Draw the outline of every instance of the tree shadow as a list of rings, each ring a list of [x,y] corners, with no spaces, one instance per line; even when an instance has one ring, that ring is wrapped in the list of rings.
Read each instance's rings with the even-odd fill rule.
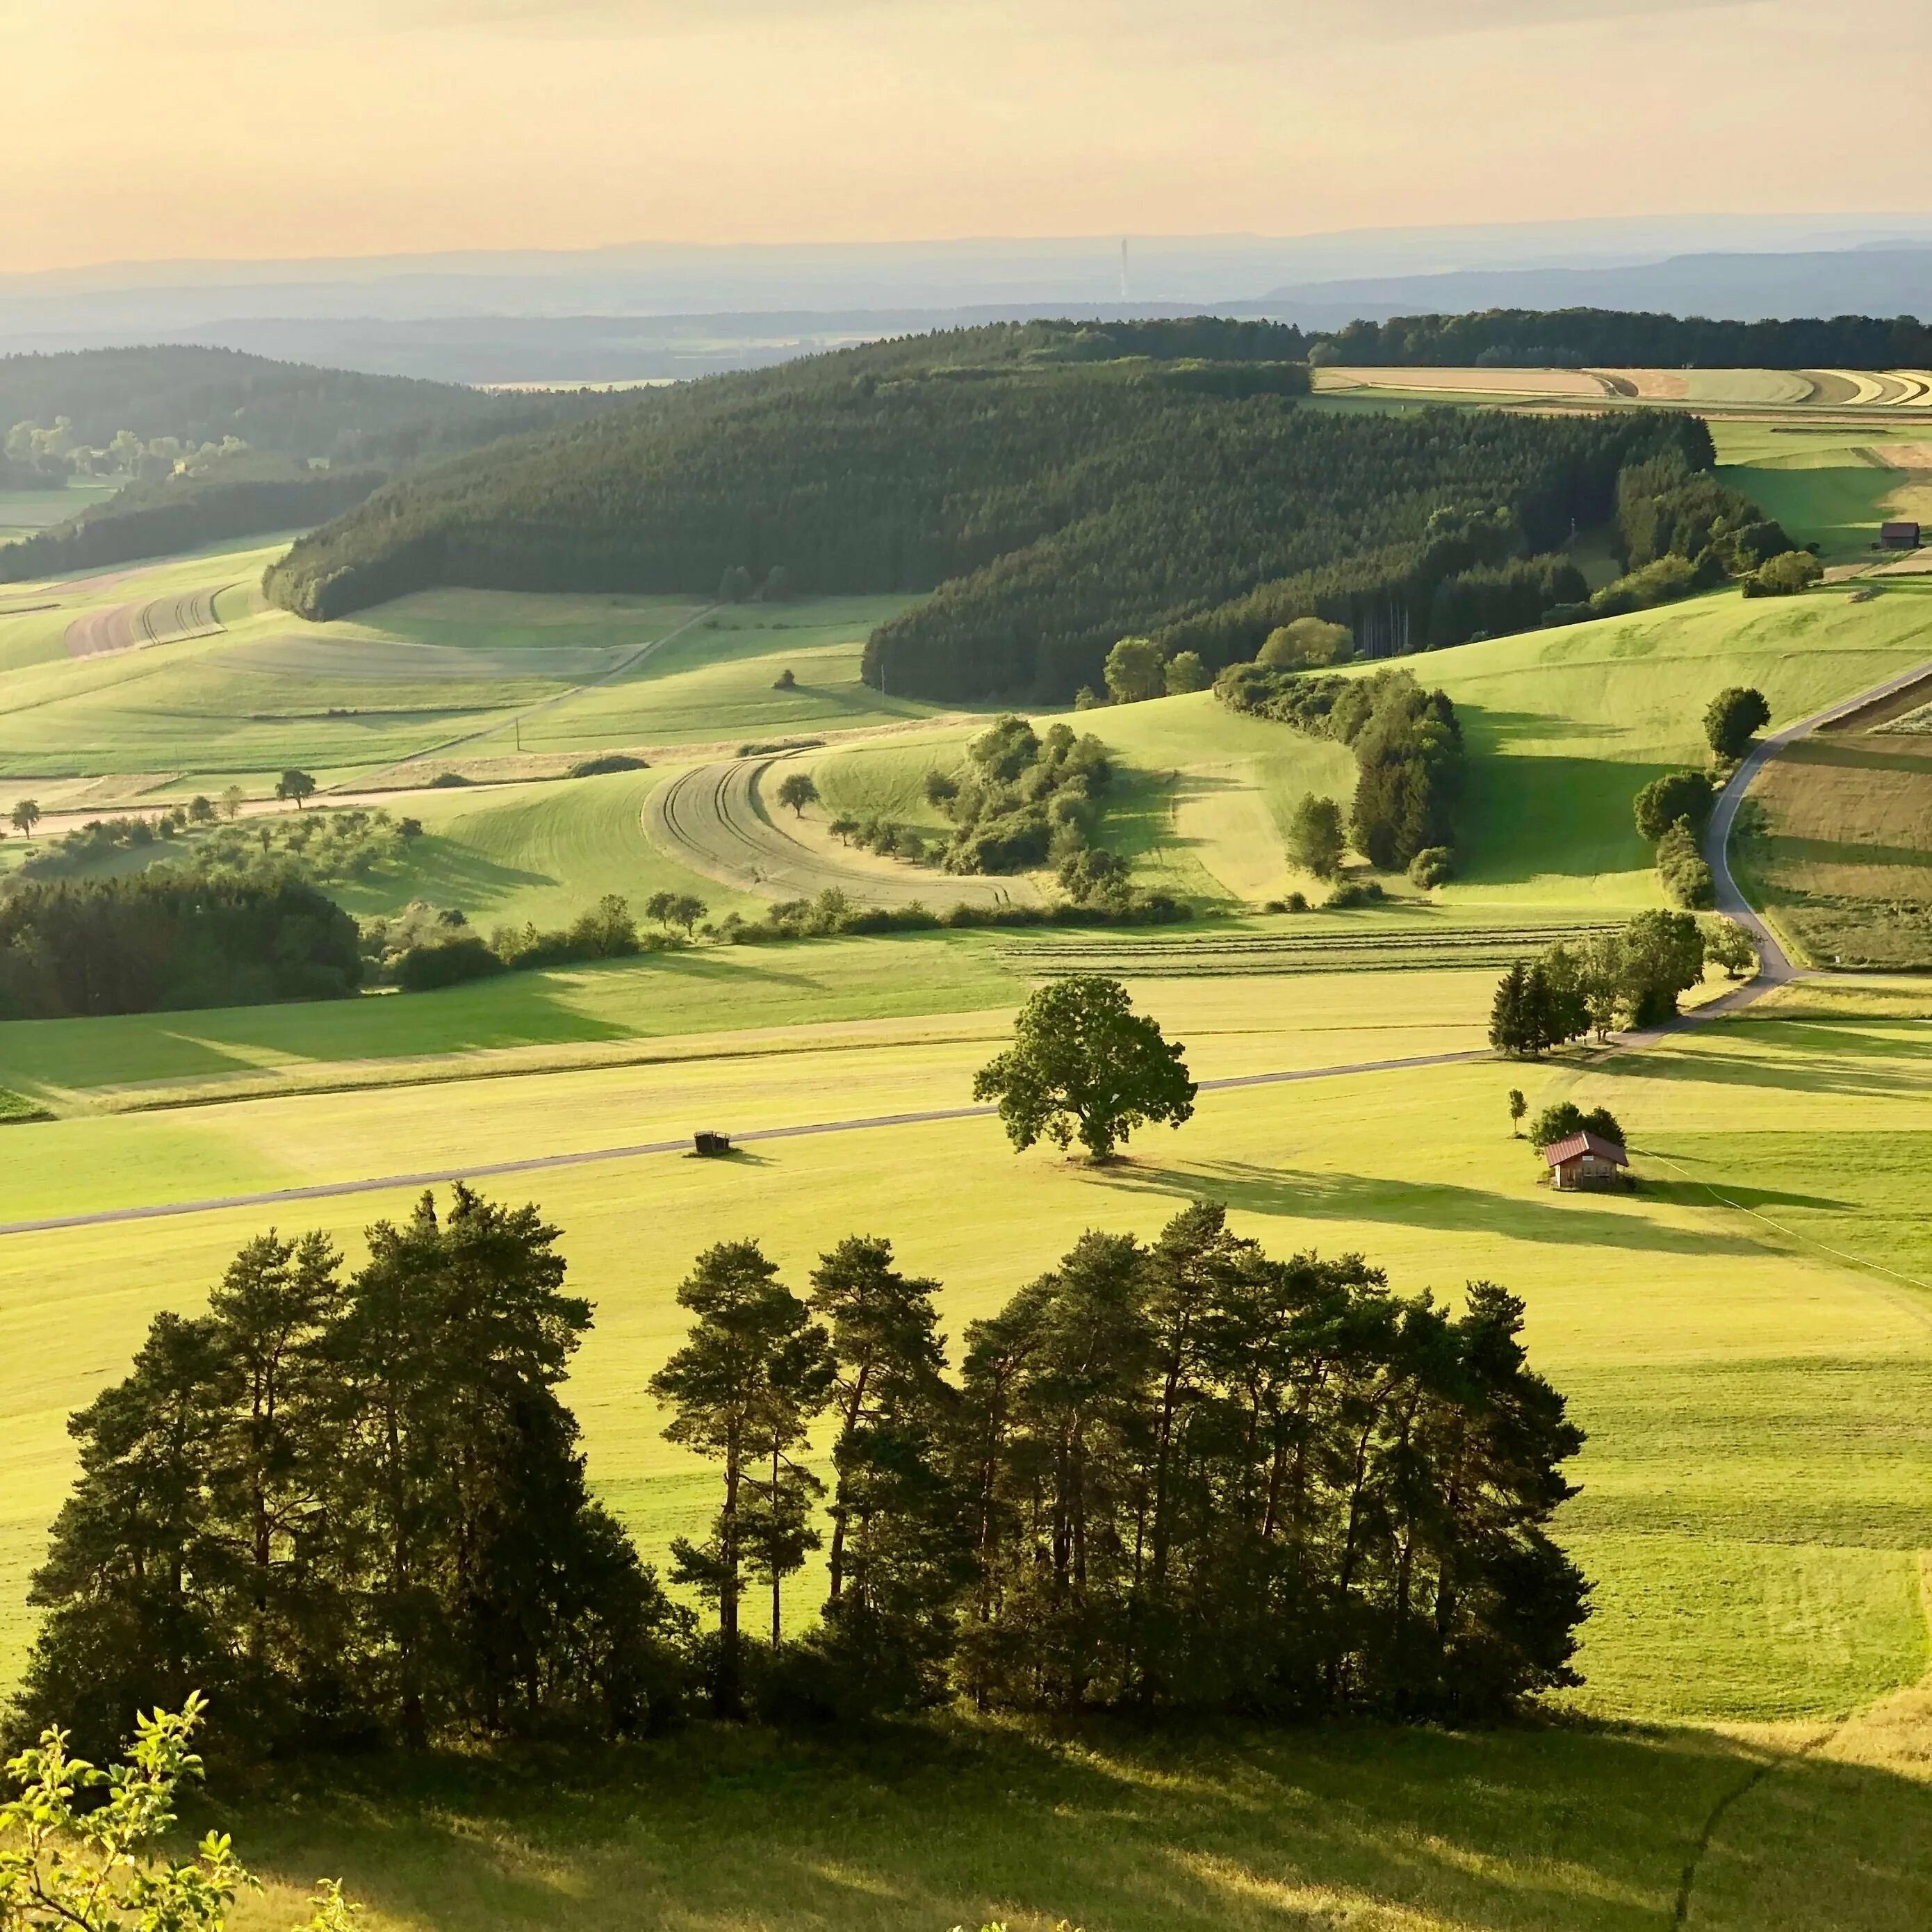
[[[311,1766],[218,1815],[256,1868],[297,1886],[326,1870],[390,1920],[437,1932],[514,1925],[536,1932],[615,1932],[644,1925],[683,1932],[932,1932],[997,1919],[1035,1932],[1063,1921],[1109,1932],[1309,1932],[1354,1921],[1628,1932],[1670,1923],[1687,1867],[1724,1886],[1736,1881],[1724,1847],[1758,1843],[1736,1809],[1774,1780],[1822,1821],[1910,1838],[1932,1824],[1932,1790],[1886,1772],[1784,1756],[1709,1731],[1550,1723],[1465,1732],[1351,1724],[1270,1730],[1220,1724],[1144,1730],[1108,1720],[1030,1725],[940,1720],[840,1738],[693,1726],[673,1738],[619,1749]],[[1921,1923],[1932,1901],[1927,1861],[1905,1858],[1846,1880],[1904,1916],[1869,1921],[1833,1914],[1834,1925]],[[238,1914],[237,1932],[286,1922],[283,1901]],[[1825,1873],[1795,1870],[1792,1924],[1808,1924],[1802,1900]]]
[[[1608,1212],[1574,1195],[1557,1196],[1535,1186],[1527,1156],[1522,1198],[1450,1183],[1400,1180],[1368,1176],[1262,1168],[1238,1162],[1204,1162],[1193,1168],[1152,1167],[1135,1162],[1096,1172],[1092,1177],[1121,1187],[1187,1202],[1208,1197],[1244,1211],[1277,1218],[1377,1223],[1484,1233],[1559,1246],[1610,1246],[1640,1252],[1705,1255],[1756,1253],[1756,1244],[1732,1234],[1664,1226],[1646,1217]]]

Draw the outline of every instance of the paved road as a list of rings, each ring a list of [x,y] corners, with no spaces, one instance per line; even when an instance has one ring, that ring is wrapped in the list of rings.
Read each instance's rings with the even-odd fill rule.
[[[1805,974],[1792,963],[1768,926],[1746,900],[1730,866],[1729,848],[1738,814],[1754,782],[1766,763],[1784,748],[1836,722],[1932,676],[1932,663],[1927,663],[1784,728],[1760,741],[1741,764],[1718,799],[1705,839],[1705,855],[1715,878],[1717,909],[1751,932],[1760,952],[1761,971],[1758,979],[1718,1004],[1727,1012],[1746,1005]]]
[[[655,788],[646,801],[643,819],[647,836],[668,856],[722,884],[778,900],[812,897],[830,887],[843,890],[859,902],[879,906],[1027,904],[1036,902],[1036,890],[1024,879],[947,875],[856,856],[847,864],[836,854],[808,846],[766,814],[759,781],[780,758],[763,755],[707,764],[675,775]]]
[[[689,1151],[689,1137],[364,1178],[182,1202],[146,1205],[0,1224],[0,1237],[192,1215],[230,1208],[262,1207],[547,1171]],[[1490,1058],[1490,1050],[1485,1048],[1429,1055],[1225,1078],[1199,1083],[1199,1091],[1212,1092],[1324,1078],[1442,1066]],[[732,1136],[740,1145],[992,1116],[997,1110],[988,1106],[968,1106],[753,1130]]]

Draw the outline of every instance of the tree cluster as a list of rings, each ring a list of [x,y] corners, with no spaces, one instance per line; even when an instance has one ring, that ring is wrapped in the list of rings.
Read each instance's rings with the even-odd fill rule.
[[[1499,982],[1492,1004],[1489,1043],[1499,1052],[1531,1058],[1594,1032],[1600,1040],[1617,1026],[1643,1027],[1661,1024],[1676,1014],[1678,995],[1700,981],[1706,957],[1706,939],[1697,922],[1688,912],[1650,911],[1637,915],[1621,929],[1594,933],[1579,946],[1559,941],[1536,957],[1515,961]]]
[[[1355,848],[1381,870],[1406,868],[1426,852],[1454,854],[1453,809],[1462,779],[1462,734],[1452,702],[1442,691],[1426,692],[1407,670],[1391,670],[1366,678],[1273,671],[1257,664],[1238,664],[1224,671],[1214,683],[1216,695],[1232,710],[1275,718],[1311,735],[1330,736],[1353,750],[1358,769],[1350,821],[1350,838]]]
[[[679,1293],[693,1327],[652,1386],[674,1412],[668,1433],[719,1466],[721,1498],[705,1538],[679,1544],[679,1574],[715,1604],[719,1627],[707,1671],[716,1706],[842,1712],[962,1694],[983,1708],[1116,1708],[1297,1717],[1364,1710],[1406,1718],[1492,1714],[1534,1691],[1566,1683],[1586,1586],[1546,1532],[1552,1513],[1572,1492],[1559,1467],[1582,1439],[1521,1348],[1522,1304],[1498,1287],[1472,1283],[1462,1312],[1389,1294],[1384,1276],[1358,1258],[1273,1260],[1206,1202],[1182,1211],[1151,1245],[1096,1232],[967,1336],[960,1384],[946,1381],[931,1283],[900,1276],[887,1242],[855,1237],[822,1257],[806,1298],[792,1294],[754,1243],[729,1243],[703,1254]],[[819,1629],[784,1643],[782,1582],[823,1546],[830,1576]],[[834,1480],[827,1495],[801,1454],[814,1417],[830,1413]],[[754,1587],[768,1593],[771,1642],[760,1656],[741,1627],[740,1605]]]
[[[1047,863],[1063,864],[1088,852],[1113,770],[1105,747],[1093,735],[1078,736],[1064,722],[1055,722],[1042,737],[1024,718],[1010,714],[1000,718],[969,743],[965,766],[958,775],[936,770],[928,776],[926,796],[956,827],[940,863],[954,874],[1010,874]]]
[[[502,1208],[459,1186],[446,1214],[426,1196],[407,1220],[368,1229],[368,1260],[350,1275],[322,1235],[256,1238],[237,1254],[200,1316],[158,1316],[128,1376],[70,1419],[81,1469],[30,1592],[45,1615],[15,1712],[17,1730],[64,1721],[89,1743],[120,1736],[136,1708],[205,1690],[224,1729],[269,1748],[428,1737],[466,1728],[626,1733],[664,1720],[679,1708],[688,1620],[667,1600],[619,1525],[588,1493],[575,1421],[556,1390],[592,1318],[590,1304],[565,1292],[556,1232],[532,1208]]]
[[[22,880],[0,899],[0,1018],[46,1018],[133,1012],[341,997],[356,991],[364,970],[355,920],[315,888],[284,871],[262,877],[206,874],[164,866],[136,874],[82,880]]]

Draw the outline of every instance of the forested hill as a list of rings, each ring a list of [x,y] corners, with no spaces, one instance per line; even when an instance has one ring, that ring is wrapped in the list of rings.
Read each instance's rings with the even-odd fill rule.
[[[327,619],[427,585],[700,593],[777,572],[803,592],[941,591],[937,599],[872,639],[867,676],[895,692],[954,700],[1010,694],[1064,699],[1099,680],[1106,651],[1124,632],[1161,628],[1274,582],[1360,554],[1418,547],[1438,511],[1502,517],[1510,550],[1546,551],[1612,512],[1619,471],[1669,448],[1694,466],[1710,460],[1702,427],[1666,416],[1541,419],[1473,411],[1348,418],[1301,407],[1306,369],[1275,356],[1298,338],[1268,325],[1204,321],[1126,325],[1008,324],[896,341],[650,394],[563,430],[478,452],[394,484],[296,546],[267,580],[270,596],[303,616]]]
[[[49,430],[64,419],[67,426],[59,446],[46,450],[43,461],[58,464],[70,446],[105,448],[124,434],[148,444],[171,438],[190,449],[236,438],[253,450],[306,459],[394,466],[562,422],[608,404],[608,397],[572,394],[496,395],[452,384],[316,368],[211,347],[164,346],[0,357],[0,436],[25,424]]]

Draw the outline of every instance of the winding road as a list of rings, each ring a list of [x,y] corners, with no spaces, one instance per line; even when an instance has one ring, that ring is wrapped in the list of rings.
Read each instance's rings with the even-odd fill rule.
[[[963,903],[983,907],[1036,902],[1037,892],[1028,880],[945,874],[853,854],[849,862],[794,837],[768,817],[760,792],[760,779],[780,758],[763,755],[707,764],[673,776],[651,791],[643,810],[646,834],[665,855],[721,884],[778,900],[808,898],[835,888],[867,904],[890,908]]]

